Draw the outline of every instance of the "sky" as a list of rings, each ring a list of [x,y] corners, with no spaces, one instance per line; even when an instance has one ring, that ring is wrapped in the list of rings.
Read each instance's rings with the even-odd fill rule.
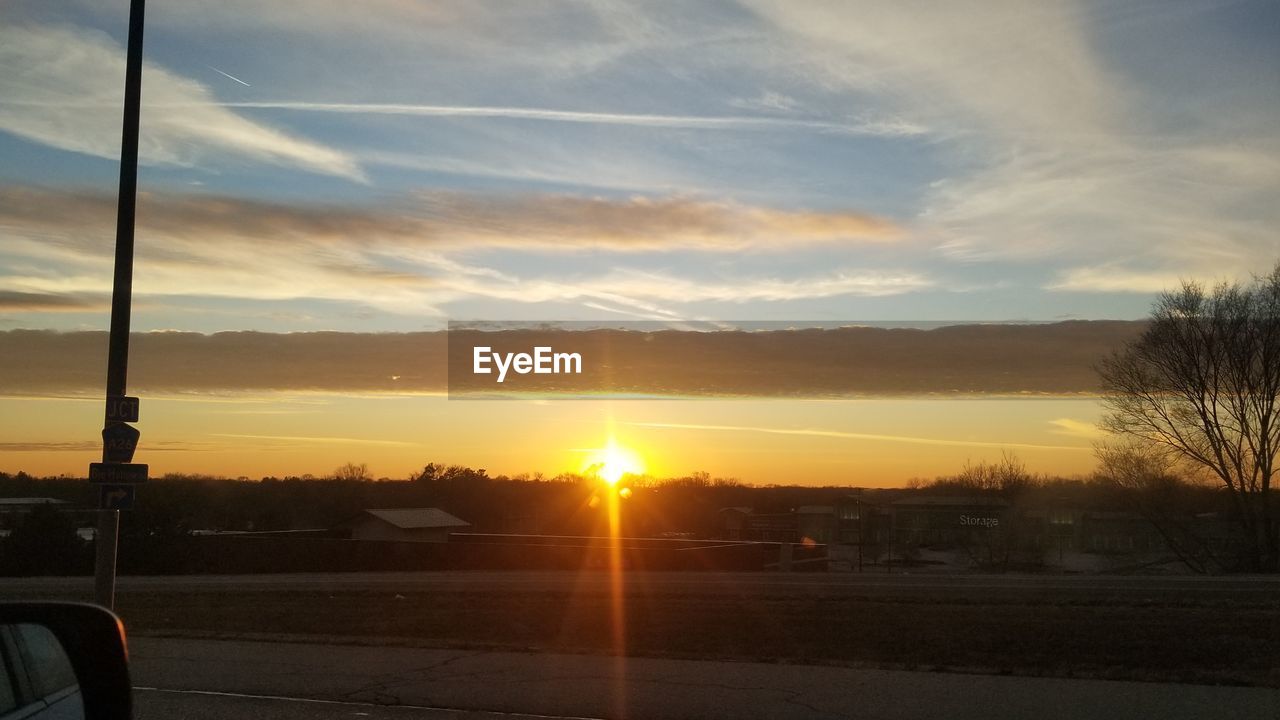
[[[443,328],[449,320],[679,319],[905,321],[1034,321],[1142,318],[1158,292],[1186,279],[1244,279],[1280,260],[1280,44],[1280,8],[1270,2],[816,2],[408,1],[260,3],[170,0],[147,7],[134,331],[405,332]],[[0,329],[100,330],[107,328],[128,2],[12,0],[0,14]],[[686,431],[681,443],[719,447],[704,460],[691,449],[676,463],[710,470],[728,454],[722,431]],[[75,469],[84,455],[0,452],[0,465]],[[91,422],[73,438],[0,424],[15,444],[88,442],[96,432]],[[764,406],[790,428],[821,428],[809,406]],[[1090,420],[1046,411],[1039,421],[1041,444],[1051,445],[1056,420]],[[1014,436],[1012,414],[991,414],[993,443]],[[423,424],[461,413],[453,404],[424,404]],[[255,474],[264,461],[207,465],[221,472]],[[66,403],[50,400],[27,412],[56,417]],[[681,405],[668,409],[671,423],[736,426],[735,422],[680,423]],[[484,465],[483,449],[454,459]],[[572,462],[562,458],[532,469],[555,471]],[[171,463],[206,466],[191,454]],[[352,456],[388,451],[350,446]],[[600,407],[577,415],[600,422]]]

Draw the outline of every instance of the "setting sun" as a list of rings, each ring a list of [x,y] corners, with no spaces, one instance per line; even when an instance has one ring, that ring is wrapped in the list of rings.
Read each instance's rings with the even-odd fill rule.
[[[620,446],[611,438],[605,447],[593,450],[588,454],[582,472],[595,475],[610,484],[615,484],[626,475],[638,475],[644,473],[644,465],[638,454],[628,448]]]

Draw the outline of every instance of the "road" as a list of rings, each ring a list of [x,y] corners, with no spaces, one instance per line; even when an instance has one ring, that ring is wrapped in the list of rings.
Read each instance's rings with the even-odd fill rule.
[[[741,573],[635,572],[624,574],[628,584],[656,592],[702,595],[729,594],[839,597],[920,596],[1046,596],[1061,599],[1073,596],[1221,598],[1232,600],[1274,602],[1280,594],[1280,576],[1185,576],[1163,577],[1127,576],[874,574],[840,573]],[[555,590],[567,587],[588,591],[607,591],[610,581],[608,572],[445,571],[423,572],[160,576],[127,576],[119,578],[118,589],[121,593],[160,590],[168,592],[266,592],[295,590],[324,591],[383,589],[418,591],[435,589],[476,591]],[[92,577],[59,577],[55,578],[0,578],[0,593],[12,596],[77,596],[92,592]]]
[[[894,711],[884,717],[929,717],[928,713],[902,715],[920,687],[951,687],[953,696],[977,688],[1006,704],[1023,689],[1051,705],[1059,694],[1109,717],[1111,706],[1093,705],[1096,693],[1142,698],[1151,687],[1193,709],[1205,692],[1216,702],[1240,702],[1252,692],[1208,685],[1279,686],[1280,578],[1246,578],[792,573],[625,573],[616,597],[608,572],[580,572],[444,572],[153,577],[122,577],[117,605],[146,661],[148,643],[218,641],[264,642],[257,654],[285,653],[302,642],[363,658],[351,668],[370,664],[365,650],[448,653],[457,648],[488,651],[490,657],[579,658],[625,648],[632,669],[665,662],[697,662],[703,676],[737,675],[754,666],[784,679],[778,686],[757,678],[748,685],[776,695],[752,697],[753,706],[806,692],[804,678],[828,673],[836,686],[890,693],[870,706]],[[161,716],[199,716],[197,708],[252,703],[281,718],[317,716],[348,709],[279,699],[273,696],[365,702],[369,696],[316,695],[310,687],[256,685],[232,674],[231,681],[192,685],[167,681],[141,685],[166,690],[231,692],[254,697],[142,691],[139,701]],[[90,578],[0,579],[0,598],[91,598]],[[432,694],[392,698],[439,714],[446,707],[592,716],[595,708],[443,703]],[[614,680],[637,685],[625,694],[632,700],[654,691],[655,683],[629,673]],[[959,707],[973,717],[993,718],[991,707]],[[193,675],[204,682],[212,666],[203,659]],[[938,689],[927,708],[933,710],[950,696]],[[1026,715],[1027,705],[1013,704],[1008,716]],[[713,692],[702,682],[699,696]],[[480,662],[469,656],[450,662]]]
[[[252,717],[274,720],[365,717],[380,720],[420,719],[641,718],[652,720],[774,718],[781,720],[920,720],[942,718],[961,720],[1128,718],[1197,719],[1211,717],[1270,720],[1280,717],[1280,690],[1274,689],[927,673],[790,665],[568,655],[484,652],[395,647],[145,638],[130,643],[139,720],[179,717],[195,720]]]
[[[590,720],[594,719],[551,718],[547,716],[434,708],[406,705],[390,706],[359,702],[345,702],[272,696],[262,697],[218,692],[135,689],[135,719],[228,720],[250,718],[257,720],[334,720],[350,718],[361,718],[367,720]]]

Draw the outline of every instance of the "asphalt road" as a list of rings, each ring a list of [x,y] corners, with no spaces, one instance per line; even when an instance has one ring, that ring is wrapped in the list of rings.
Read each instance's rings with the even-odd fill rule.
[[[1073,596],[1218,598],[1247,601],[1275,602],[1280,595],[1280,576],[1218,577],[1192,576],[1155,577],[1139,576],[953,575],[898,573],[892,575],[845,573],[751,573],[625,572],[627,584],[651,591],[691,594],[764,594],[788,596],[864,597],[944,594],[948,597],[1037,596],[1068,598]],[[536,591],[567,588],[606,591],[611,580],[607,571],[521,572],[451,571],[428,572],[157,576],[124,576],[118,580],[118,592],[158,590],[201,593],[301,590],[401,589],[415,591],[441,589]],[[51,578],[0,578],[0,596],[76,597],[92,594],[92,577],[59,577]]]
[[[245,718],[260,720],[333,720],[358,718],[369,720],[598,720],[593,718],[502,713],[405,705],[391,706],[360,702],[335,701],[273,696],[253,696],[231,693],[150,689],[135,689],[134,697],[135,709],[134,716],[139,720],[171,720],[177,718],[184,720],[239,720]]]
[[[1272,689],[947,674],[770,664],[492,652],[318,644],[137,638],[130,644],[139,720],[180,717],[194,720],[253,717],[274,720],[365,717],[386,720],[405,718],[643,718],[647,720],[740,720],[747,718],[830,720],[857,718],[861,720],[964,720],[1124,718],[1272,720],[1280,716],[1280,690]]]

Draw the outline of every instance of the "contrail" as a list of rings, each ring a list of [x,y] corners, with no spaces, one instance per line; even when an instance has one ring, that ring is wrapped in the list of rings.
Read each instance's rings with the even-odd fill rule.
[[[1045,450],[1059,450],[1082,451],[1091,449],[1086,447],[1050,445],[1023,443],[956,440],[847,432],[841,431],[813,429],[790,429],[742,426],[664,423],[645,422],[626,423],[633,426],[666,429],[749,432],[786,435],[794,435],[894,442],[931,445],[972,447],[1011,448]]]
[[[924,128],[908,123],[862,122],[841,122],[780,118],[736,116],[701,116],[599,112],[492,106],[460,106],[368,103],[274,102],[232,102],[220,104],[224,107],[274,109],[314,112],[379,114],[440,117],[485,117],[596,124],[700,129],[798,129],[866,135],[906,136],[924,134]]]
[[[248,87],[252,87],[250,84],[236,77],[214,67],[206,64],[206,67],[229,79]]]
[[[415,446],[419,443],[401,441],[342,437],[279,436],[275,435],[240,434],[224,433],[210,433],[212,437],[292,442],[297,443],[327,443],[402,446]]]

